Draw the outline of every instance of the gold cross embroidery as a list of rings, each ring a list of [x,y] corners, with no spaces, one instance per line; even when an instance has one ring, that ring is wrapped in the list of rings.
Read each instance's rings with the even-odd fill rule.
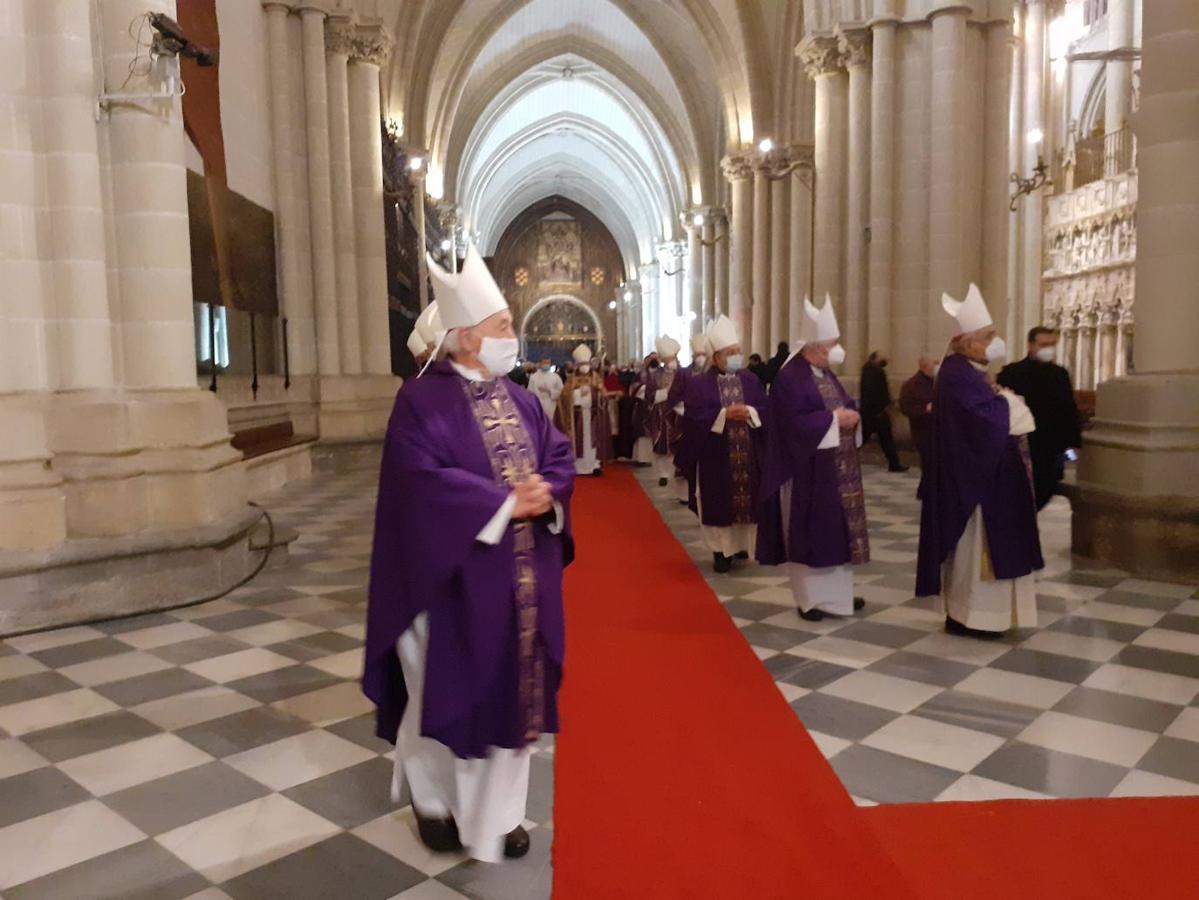
[[[482,416],[482,424],[488,431],[499,427],[503,443],[511,445],[519,442],[514,429],[519,428],[520,422],[516,415],[511,413],[504,416],[501,401],[497,398],[493,398],[489,401],[495,414]]]

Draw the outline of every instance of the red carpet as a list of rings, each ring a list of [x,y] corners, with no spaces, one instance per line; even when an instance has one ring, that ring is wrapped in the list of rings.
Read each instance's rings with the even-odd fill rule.
[[[562,733],[557,744],[554,861],[555,896],[561,900],[700,898],[903,898],[912,896],[829,766],[695,567],[627,470],[613,467],[602,479],[580,481],[573,512],[579,558],[567,572],[568,657],[562,700]]]
[[[1154,900],[1195,896],[1199,878],[1199,798],[1142,800],[1020,801],[857,808],[689,558],[627,470],[616,468],[599,480],[580,480],[573,511],[580,558],[567,572],[568,658],[556,762],[554,881],[557,900],[760,898],[1043,900],[1086,897]]]

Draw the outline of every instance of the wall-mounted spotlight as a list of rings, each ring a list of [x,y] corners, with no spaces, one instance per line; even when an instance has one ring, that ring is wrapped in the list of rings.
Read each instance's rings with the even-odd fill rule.
[[[774,142],[769,138],[765,138],[758,144],[759,150],[763,153],[770,153],[774,148]]]
[[[704,215],[701,213],[697,213],[693,218],[693,225],[696,227],[701,227],[704,225],[705,219]]]
[[[609,302],[608,307],[609,310],[617,310],[617,304],[615,300]]]
[[[408,166],[411,171],[417,172],[423,169],[425,161],[423,156],[414,156],[409,159]]]
[[[631,303],[633,298],[633,293],[630,291],[625,291],[623,297],[626,303]]]

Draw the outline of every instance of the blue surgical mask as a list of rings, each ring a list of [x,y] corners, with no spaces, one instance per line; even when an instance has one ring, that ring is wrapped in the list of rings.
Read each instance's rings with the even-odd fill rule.
[[[741,354],[726,357],[725,364],[727,372],[731,374],[737,372],[743,368],[743,358]]]

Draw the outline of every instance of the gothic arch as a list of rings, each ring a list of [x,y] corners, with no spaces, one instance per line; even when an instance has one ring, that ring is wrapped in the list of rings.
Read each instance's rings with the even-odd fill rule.
[[[594,329],[596,347],[597,351],[604,346],[604,335],[602,323],[593,309],[581,299],[569,293],[554,293],[540,299],[529,309],[521,323],[520,334],[522,352],[527,349],[528,329],[539,313],[543,313],[553,305],[564,303],[582,310],[590,320]]]

